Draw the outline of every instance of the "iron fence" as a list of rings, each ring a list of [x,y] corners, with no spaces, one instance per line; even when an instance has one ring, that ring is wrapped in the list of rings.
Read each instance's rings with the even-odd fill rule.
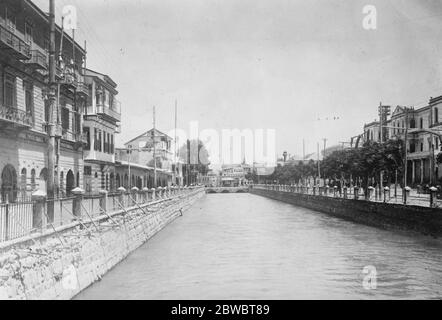
[[[394,186],[386,190],[382,190],[382,194],[379,196],[379,190],[374,188],[369,189],[365,192],[363,188],[352,187],[342,188],[327,187],[325,186],[317,187],[297,185],[269,185],[259,184],[257,185],[253,185],[253,188],[284,192],[288,192],[336,198],[343,198],[376,202],[380,202],[396,204],[404,204],[403,190],[398,187],[395,193]],[[410,190],[406,197],[406,205],[413,205],[417,206],[442,208],[442,199],[438,199],[434,193],[432,200],[430,194],[425,194],[418,191],[420,190]]]
[[[185,194],[191,191],[192,187],[188,189],[183,189],[173,194],[161,192],[153,199],[144,192],[138,192],[114,193],[106,195],[90,195],[82,197],[80,202],[80,212],[76,215],[74,211],[76,197],[49,199],[40,202],[36,201],[20,201],[20,199],[13,203],[0,203],[0,242],[12,240],[51,228],[53,229],[80,220],[90,220],[103,214],[105,208],[107,213],[112,213],[122,209],[146,204],[154,200],[164,199]],[[53,212],[53,216],[49,216],[49,212]]]

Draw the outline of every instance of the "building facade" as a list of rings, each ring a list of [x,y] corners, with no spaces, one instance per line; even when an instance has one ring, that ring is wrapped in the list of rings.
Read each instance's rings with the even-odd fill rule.
[[[101,190],[106,190],[110,192],[115,192],[118,187],[115,162],[115,135],[120,132],[121,112],[121,104],[116,98],[118,91],[116,90],[117,84],[108,76],[98,72],[87,69],[85,71],[85,82],[89,95],[84,116],[83,130],[86,137],[86,144],[84,147],[84,189],[87,194],[96,194]]]
[[[407,184],[413,185],[436,184],[441,179],[440,168],[436,161],[436,156],[440,152],[442,147],[440,138],[437,132],[442,130],[442,125],[439,113],[442,108],[442,96],[434,98],[430,98],[428,105],[417,109],[397,106],[394,110],[391,116],[386,122],[383,131],[387,139],[401,139],[405,141],[405,134],[407,129]],[[375,121],[364,126],[364,141],[369,141],[380,142],[380,123]]]
[[[27,197],[37,189],[45,190],[47,175],[47,125],[51,116],[56,122],[56,193],[61,196],[70,194],[72,189],[82,185],[83,169],[83,151],[84,137],[82,133],[82,116],[88,93],[80,89],[84,83],[83,61],[86,52],[68,36],[64,37],[63,52],[60,52],[61,29],[56,29],[56,52],[60,53],[57,60],[56,77],[58,84],[57,103],[59,107],[50,115],[48,96],[48,69],[49,25],[47,15],[30,1],[24,0],[2,0],[0,4],[0,79],[2,83],[0,90],[0,169],[1,201],[13,201]]]
[[[175,167],[174,154],[171,149],[172,145],[172,138],[166,134],[156,129],[151,129],[132,139],[124,144],[123,157],[125,152],[130,152],[130,162],[148,168],[147,170],[154,168],[154,153],[155,153],[157,173],[157,185],[162,186],[174,184],[181,184],[182,178],[182,163],[178,161]],[[155,142],[155,151],[154,148],[154,140]],[[153,180],[153,177],[148,176]]]

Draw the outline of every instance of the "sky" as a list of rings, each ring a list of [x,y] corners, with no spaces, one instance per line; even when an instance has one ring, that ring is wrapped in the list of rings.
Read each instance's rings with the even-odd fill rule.
[[[175,99],[178,105],[178,128],[188,130],[190,121],[198,121],[199,130],[206,129],[274,129],[276,133],[276,151],[279,156],[284,150],[291,154],[303,154],[303,139],[307,153],[314,152],[323,138],[327,138],[327,146],[345,141],[362,132],[364,124],[376,119],[379,102],[389,105],[425,106],[430,97],[442,95],[441,71],[442,43],[442,2],[438,0],[369,0],[126,0],[56,0],[57,21],[61,21],[60,15],[63,5],[75,5],[78,11],[78,30],[75,37],[81,42],[87,40],[88,54],[87,67],[109,75],[118,85],[118,98],[122,104],[122,132],[115,141],[120,145],[152,127],[152,108],[156,106],[157,128],[165,132],[173,130]],[[362,24],[365,15],[362,9],[367,5],[375,5],[377,16],[377,29],[365,30]],[[46,12],[49,0],[34,0]]]

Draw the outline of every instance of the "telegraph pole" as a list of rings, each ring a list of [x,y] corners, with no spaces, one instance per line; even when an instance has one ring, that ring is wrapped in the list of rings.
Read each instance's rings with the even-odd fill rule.
[[[404,152],[405,150],[404,159],[404,179],[403,198],[405,204],[406,202],[406,191],[405,189],[407,185],[407,160],[408,154],[407,149],[408,129],[408,107],[405,107],[405,128],[404,147]]]
[[[303,139],[303,160],[305,160],[305,139]]]
[[[48,199],[54,199],[54,187],[55,179],[54,175],[55,171],[55,165],[54,161],[55,157],[55,133],[54,114],[57,107],[56,104],[56,91],[55,70],[56,66],[55,55],[55,0],[49,0],[49,27],[50,31],[49,64],[49,92],[48,96],[49,104],[48,143],[47,147],[48,163],[48,177],[46,186],[47,196]],[[54,202],[48,202],[47,210],[47,214],[51,223],[54,219]]]
[[[321,177],[320,170],[320,164],[319,153],[320,151],[319,142],[317,142],[317,166],[318,174],[319,184],[320,182]]]
[[[383,140],[383,109],[382,102],[380,102],[379,109],[379,113],[380,119],[379,124],[380,122],[380,143],[382,146]],[[383,172],[381,169],[380,173],[379,192],[379,197],[382,198],[383,180]]]

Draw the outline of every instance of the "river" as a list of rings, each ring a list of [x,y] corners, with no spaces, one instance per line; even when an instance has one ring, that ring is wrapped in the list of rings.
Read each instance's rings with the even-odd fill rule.
[[[79,294],[75,299],[387,299],[442,298],[442,240],[429,237],[379,229],[350,222],[310,210],[251,194],[209,194],[180,217],[133,253],[96,283]],[[363,280],[366,275],[362,272],[365,266],[374,266],[376,270],[376,284],[370,281],[371,287],[363,286]]]

